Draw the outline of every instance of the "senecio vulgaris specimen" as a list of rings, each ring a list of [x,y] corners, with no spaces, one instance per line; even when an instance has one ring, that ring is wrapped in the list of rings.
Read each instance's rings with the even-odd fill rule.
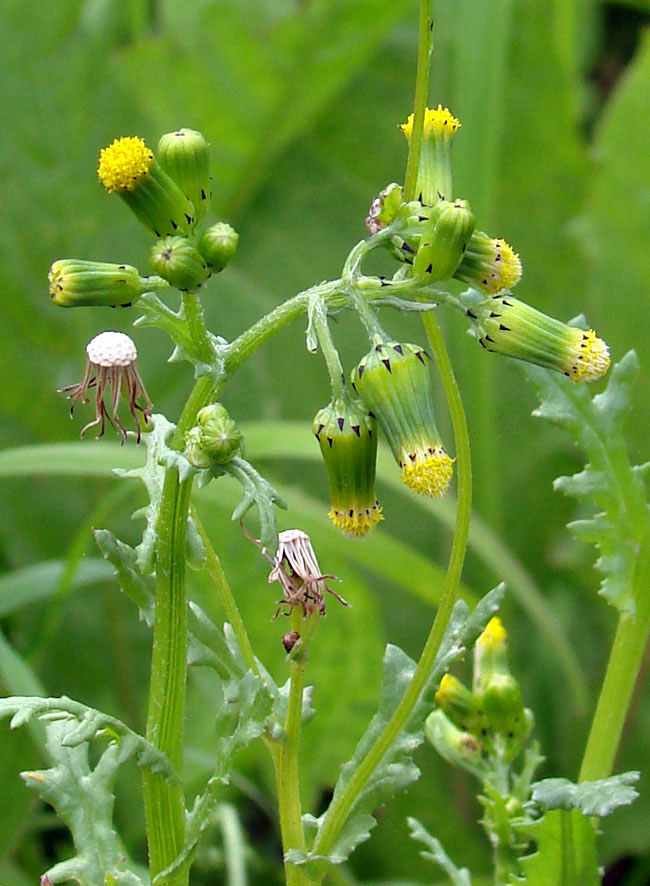
[[[333,577],[321,571],[308,536],[300,529],[277,531],[276,508],[285,506],[279,494],[244,456],[245,438],[220,399],[228,380],[254,351],[289,322],[307,313],[307,350],[323,355],[331,385],[331,401],[318,411],[312,423],[329,479],[330,521],[348,537],[363,537],[385,518],[375,490],[378,437],[384,435],[407,487],[420,495],[442,497],[453,479],[454,461],[440,435],[432,403],[431,356],[419,343],[398,340],[379,323],[379,308],[427,313],[442,305],[462,312],[483,349],[553,369],[578,382],[600,378],[610,366],[607,346],[590,330],[578,329],[547,316],[510,294],[522,276],[521,259],[505,241],[479,230],[468,200],[453,195],[451,145],[461,123],[440,105],[425,112],[415,195],[392,182],[372,202],[366,222],[369,235],[352,249],[338,279],[319,284],[286,301],[230,342],[206,329],[200,297],[214,276],[224,270],[235,254],[239,235],[225,220],[205,226],[212,186],[207,141],[197,130],[183,129],[161,136],[156,155],[140,137],[119,138],[100,153],[98,176],[107,193],[118,195],[153,238],[150,277],[129,265],[65,259],[53,263],[49,278],[52,303],[60,307],[137,306],[143,313],[135,325],[162,327],[174,341],[173,360],[186,360],[194,366],[195,384],[177,425],[155,413],[135,365],[135,344],[121,332],[100,332],[88,346],[88,365],[82,382],[64,388],[74,405],[95,389],[95,418],[82,429],[98,426],[101,437],[107,417],[126,441],[128,435],[118,413],[122,397],[148,450],[145,484],[150,492],[153,474],[162,479],[148,511],[147,543],[129,555],[129,568],[155,584],[154,642],[147,739],[178,771],[182,763],[187,623],[185,600],[185,560],[192,541],[218,578],[220,568],[206,532],[190,514],[191,487],[228,474],[241,485],[243,498],[232,517],[241,520],[253,505],[258,509],[261,549],[273,565],[269,581],[279,581],[284,592],[278,611],[288,614],[292,626],[283,639],[291,670],[289,697],[280,704],[254,655],[235,602],[225,582],[219,585],[244,666],[275,699],[261,729],[275,765],[287,884],[305,883],[300,866],[327,857],[361,789],[353,778],[335,797],[310,848],[301,822],[297,756],[303,710],[304,667],[316,624],[325,613],[325,592],[346,603],[326,582]],[[465,729],[464,748],[479,756],[493,746],[474,734],[490,727],[495,748],[506,733],[506,757],[524,744],[532,725],[507,674],[481,688],[481,701],[450,676],[443,678],[437,697],[446,730]],[[143,775],[151,876],[171,886],[184,885],[191,855],[182,786],[151,770]],[[432,633],[401,703],[367,755],[377,766],[406,723],[431,672],[441,638]],[[344,370],[329,327],[329,316],[344,309],[355,313],[365,328],[369,343],[354,366]],[[374,250],[386,250],[397,263],[391,278],[364,274],[364,260]],[[469,286],[460,295],[437,287],[453,279]],[[463,556],[458,556],[449,594],[453,605]],[[514,713],[517,729],[501,714],[505,699]],[[401,128],[409,144],[414,136],[412,115]],[[500,639],[499,622],[483,637]],[[209,633],[194,611],[195,629]],[[181,306],[165,303],[177,290]]]

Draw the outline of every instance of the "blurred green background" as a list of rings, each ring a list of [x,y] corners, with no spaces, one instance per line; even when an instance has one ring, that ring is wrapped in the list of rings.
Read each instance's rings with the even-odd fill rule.
[[[47,296],[47,268],[58,258],[75,257],[135,264],[146,274],[150,240],[119,200],[107,197],[95,180],[98,149],[121,135],[141,135],[154,146],[162,133],[185,125],[202,130],[212,145],[214,185],[213,218],[226,218],[240,230],[240,249],[232,266],[207,286],[204,301],[212,331],[230,338],[284,299],[320,280],[337,277],[349,249],[366,234],[363,222],[372,198],[390,181],[402,181],[407,145],[397,126],[411,110],[415,65],[417,5],[413,0],[4,0],[0,7],[2,139],[0,161],[5,224],[0,253],[2,449],[74,440],[84,420],[81,408],[72,425],[58,388],[82,378],[86,341],[106,327],[128,331],[138,309],[56,310]],[[574,0],[450,0],[437,3],[431,101],[448,104],[463,124],[454,147],[455,195],[470,200],[480,227],[508,240],[523,259],[519,297],[565,320],[583,311],[617,358],[635,347],[643,367],[627,429],[633,460],[648,460],[650,342],[646,308],[650,230],[650,50],[648,5]],[[514,661],[547,758],[543,773],[575,778],[616,618],[599,596],[593,550],[572,540],[563,527],[577,509],[552,491],[553,477],[579,469],[582,456],[560,432],[530,417],[536,397],[518,364],[480,351],[460,318],[440,312],[469,418],[475,474],[475,530],[464,577],[466,596],[474,599],[504,577],[510,587],[504,612]],[[395,641],[416,657],[424,640],[446,561],[452,505],[432,508],[396,487],[392,465],[383,470],[378,489],[387,519],[365,543],[346,542],[326,521],[326,479],[310,432],[312,416],[329,398],[323,363],[304,349],[304,323],[299,322],[253,356],[228,388],[223,401],[249,432],[248,456],[275,481],[291,505],[280,526],[309,530],[324,570],[339,575],[350,610],[331,604],[314,651],[311,673],[319,715],[305,730],[302,760],[305,804],[320,812],[376,701],[383,645]],[[106,477],[56,476],[57,465],[46,455],[37,476],[2,475],[0,525],[0,611],[7,643],[0,644],[0,676],[6,693],[27,692],[35,675],[48,695],[66,694],[123,718],[137,730],[144,726],[150,636],[99,560],[89,528],[105,526],[135,544],[139,526],[128,515],[143,502],[141,489]],[[373,838],[330,883],[432,883],[437,875],[408,838],[405,817],[414,814],[441,840],[453,859],[487,879],[491,855],[479,828],[475,786],[424,748],[417,755],[423,779],[381,812]],[[0,884],[24,886],[70,850],[67,833],[24,787],[16,772],[42,764],[27,731],[11,734],[0,730]],[[229,517],[236,493],[225,481],[197,501],[248,622],[254,645],[279,680],[286,672],[280,641],[286,622],[271,622],[277,593],[266,584],[266,565]],[[271,770],[260,745],[239,758],[237,776],[223,796],[236,804],[251,842],[251,883],[281,883]],[[648,883],[650,793],[645,775],[639,800],[604,823],[603,861],[629,874],[612,882]],[[138,329],[140,369],[157,409],[175,420],[192,380],[187,364],[166,364],[171,345],[158,330]],[[198,791],[209,773],[215,691],[211,673],[190,674],[187,770],[188,794]],[[129,770],[121,783],[116,820],[129,849],[140,862],[146,857],[136,774]],[[642,768],[647,764],[650,705],[641,684],[616,769]],[[366,350],[363,332],[353,316],[341,315],[332,327],[347,368]],[[218,831],[210,832],[195,869],[196,884],[225,882]],[[384,312],[383,323],[397,338],[425,342],[419,319]],[[222,618],[204,575],[192,574],[192,593],[217,620]],[[86,443],[119,460],[122,456],[112,440]],[[440,429],[450,442],[449,422],[440,401]]]

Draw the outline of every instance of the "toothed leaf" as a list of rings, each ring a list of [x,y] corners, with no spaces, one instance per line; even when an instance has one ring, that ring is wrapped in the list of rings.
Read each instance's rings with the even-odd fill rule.
[[[630,391],[638,370],[638,360],[632,350],[612,369],[606,389],[600,394],[592,396],[587,385],[579,385],[546,370],[530,366],[525,369],[536,387],[542,404],[532,414],[546,419],[569,432],[590,459],[584,469],[569,477],[560,477],[555,481],[554,488],[595,507],[593,517],[572,522],[568,525],[577,538],[595,544],[600,554],[595,566],[603,575],[600,593],[620,611],[634,612],[633,580],[637,559],[638,545],[650,524],[650,519],[641,469],[631,466],[622,432],[621,421],[630,404]]]
[[[608,815],[620,806],[631,804],[639,795],[634,786],[640,778],[640,773],[632,771],[600,780],[575,784],[564,778],[549,778],[532,784],[532,800],[546,809],[579,809],[584,815],[603,817]]]

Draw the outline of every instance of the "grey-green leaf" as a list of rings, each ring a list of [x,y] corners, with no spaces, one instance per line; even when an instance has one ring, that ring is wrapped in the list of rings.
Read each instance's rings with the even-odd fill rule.
[[[548,778],[532,784],[532,800],[546,809],[579,809],[584,815],[603,817],[608,815],[618,807],[631,804],[638,796],[638,792],[634,786],[639,780],[640,772],[632,771],[603,779],[576,784],[564,778]]]

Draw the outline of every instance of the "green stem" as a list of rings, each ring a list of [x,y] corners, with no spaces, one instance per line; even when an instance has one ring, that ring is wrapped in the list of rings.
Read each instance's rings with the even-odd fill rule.
[[[299,782],[299,750],[302,720],[302,707],[306,665],[307,661],[306,650],[302,650],[290,659],[290,694],[283,738],[278,746],[271,748],[276,774],[282,843],[284,854],[290,849],[305,850],[305,841],[302,823],[302,812]],[[286,886],[300,886],[307,883],[304,872],[294,864],[285,861]],[[291,630],[303,634],[304,619],[301,607],[296,605],[291,614]]]
[[[380,324],[375,311],[360,292],[355,291],[353,295],[353,301],[358,314],[373,344],[380,341],[387,341],[389,337],[382,328]]]
[[[404,188],[404,200],[409,201],[415,199],[420,161],[424,122],[428,92],[433,29],[432,10],[432,0],[420,0],[418,53],[414,107],[414,117],[412,131],[409,141],[409,148]]]
[[[334,343],[327,320],[326,307],[321,308],[321,304],[316,304],[312,313],[312,320],[322,355],[326,363],[330,380],[333,399],[339,399],[345,394],[345,376],[338,352]]]
[[[162,500],[156,528],[156,600],[149,701],[146,736],[149,741],[166,753],[176,772],[181,773],[183,760],[183,731],[185,707],[186,667],[186,636],[185,557],[187,518],[192,480],[179,483],[177,470],[171,469],[166,473]],[[143,779],[151,879],[171,864],[183,849],[185,829],[185,807],[182,784],[168,783],[161,775],[144,768]],[[184,886],[188,881],[188,867],[184,866],[164,880],[166,886]]]
[[[206,532],[205,528],[196,511],[193,507],[191,515],[206,551],[207,568],[214,585],[228,621],[232,627],[236,637],[238,645],[247,668],[259,676],[259,671],[250,640],[238,607],[227,580],[219,559]]]
[[[193,293],[182,293],[182,301],[187,328],[198,357],[207,363],[213,362],[215,355],[214,349],[210,341],[205,324],[203,309],[198,295]]]
[[[634,615],[624,612],[620,616],[602,688],[592,723],[579,775],[579,781],[590,781],[607,777],[611,774],[622,735],[627,713],[650,632],[650,529],[641,542],[634,580],[636,611]]]
[[[446,348],[436,318],[429,313],[422,318],[439,369],[451,416],[456,444],[458,503],[454,534],[445,584],[435,619],[410,684],[394,713],[343,790],[328,809],[323,826],[313,848],[313,855],[327,855],[337,839],[361,791],[407,722],[428,680],[457,596],[467,543],[471,510],[471,468],[469,439],[463,405]]]
[[[262,344],[306,310],[310,298],[318,295],[330,301],[340,289],[340,280],[317,285],[297,295],[283,303],[259,320],[229,345],[225,362],[226,376],[232,375],[251,354]]]

